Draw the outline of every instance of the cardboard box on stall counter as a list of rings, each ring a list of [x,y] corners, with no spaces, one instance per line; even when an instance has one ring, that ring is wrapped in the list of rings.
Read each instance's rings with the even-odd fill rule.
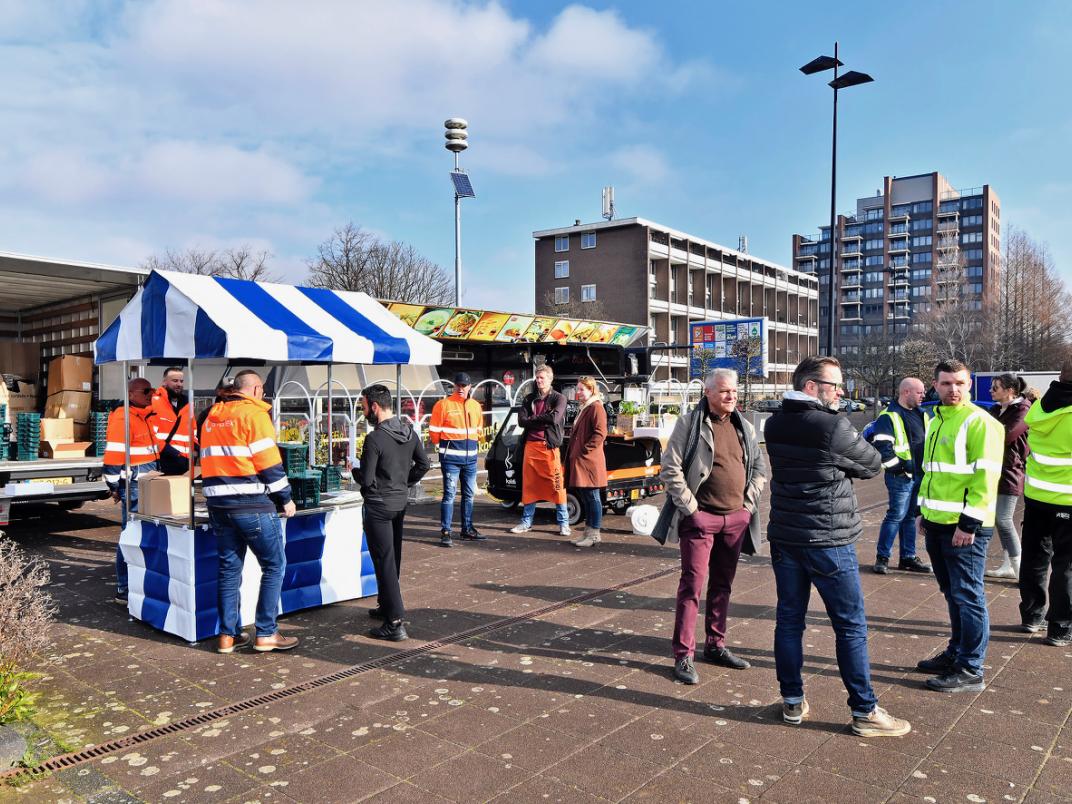
[[[93,362],[92,358],[72,355],[63,355],[50,361],[48,365],[47,394],[48,398],[62,391],[92,392]]]
[[[190,480],[188,475],[168,476],[155,471],[139,476],[138,481],[138,512],[143,515],[156,516],[188,516],[190,512]]]

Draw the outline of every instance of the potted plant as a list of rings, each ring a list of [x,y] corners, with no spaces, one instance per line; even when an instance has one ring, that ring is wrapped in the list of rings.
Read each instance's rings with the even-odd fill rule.
[[[643,410],[639,403],[628,401],[624,401],[619,404],[617,420],[617,430],[622,433],[626,434],[630,433],[639,425]]]

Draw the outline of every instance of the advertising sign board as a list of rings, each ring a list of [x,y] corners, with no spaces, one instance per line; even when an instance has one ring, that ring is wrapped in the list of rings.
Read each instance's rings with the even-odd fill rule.
[[[742,358],[735,353],[736,344],[755,338],[759,339],[759,349],[748,358],[748,373],[755,377],[766,377],[768,372],[767,350],[768,321],[766,317],[711,321],[691,322],[689,326],[690,332],[690,379],[702,379],[703,373],[716,368],[728,368],[743,372]]]

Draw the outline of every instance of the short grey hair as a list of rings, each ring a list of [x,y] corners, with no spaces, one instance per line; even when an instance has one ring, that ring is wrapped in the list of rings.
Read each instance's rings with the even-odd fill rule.
[[[554,372],[552,368],[549,364],[544,363],[540,365],[536,368],[534,372],[534,376],[538,374],[544,373],[554,377]]]
[[[738,382],[738,374],[736,370],[725,368],[716,368],[709,373],[705,382],[705,388],[713,388],[718,379],[723,379],[731,381],[735,386]]]

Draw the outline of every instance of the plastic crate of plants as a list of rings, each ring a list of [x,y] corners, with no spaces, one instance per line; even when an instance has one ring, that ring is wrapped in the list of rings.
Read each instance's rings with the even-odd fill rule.
[[[36,460],[39,456],[40,440],[40,421],[41,417],[40,413],[19,412],[16,419],[17,460],[22,461]]]
[[[319,505],[320,499],[320,493],[321,473],[317,471],[307,471],[290,475],[289,479],[293,500],[298,509],[306,509]]]
[[[342,482],[342,471],[341,467],[334,465],[316,466],[315,468],[321,473],[321,484],[320,489],[322,493],[340,491]]]
[[[294,477],[308,470],[308,448],[306,444],[299,442],[280,442],[278,444],[283,464],[288,476]]]

